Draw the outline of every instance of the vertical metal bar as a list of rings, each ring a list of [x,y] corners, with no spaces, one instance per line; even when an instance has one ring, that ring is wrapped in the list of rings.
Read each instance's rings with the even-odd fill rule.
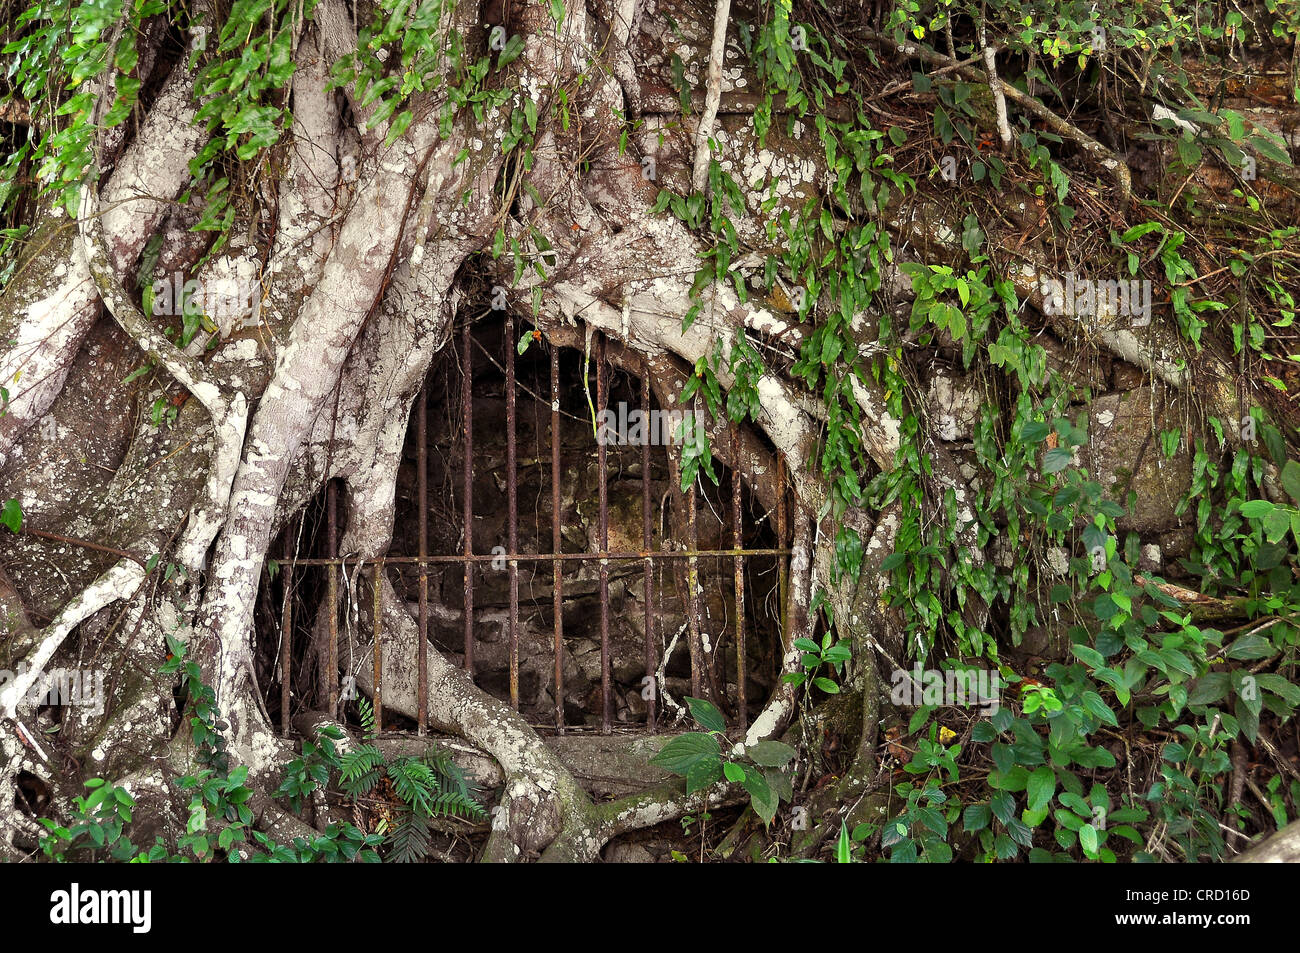
[[[736,631],[737,677],[738,692],[737,697],[738,721],[742,733],[747,727],[747,694],[746,683],[747,671],[744,604],[744,558],[739,552],[743,547],[743,525],[741,493],[741,436],[739,427],[734,422],[731,426],[731,441],[733,453],[733,461],[731,477],[733,524],[732,528],[733,548],[738,551],[734,558],[734,579]]]
[[[700,628],[697,594],[699,583],[698,561],[694,555],[688,557],[687,585],[688,583],[687,605],[690,645],[692,697],[703,698],[702,685],[702,669],[705,663]],[[698,549],[697,505],[695,484],[693,481],[687,493],[687,513],[688,543],[689,551],[695,553]]]
[[[382,641],[383,631],[382,608],[382,561],[376,561],[372,569],[372,583],[373,589],[372,616],[374,633],[373,650],[373,702],[374,724],[376,733],[382,731],[383,717],[382,686]]]
[[[776,488],[777,549],[786,549],[788,533],[785,499],[785,464],[783,455],[777,453]],[[784,556],[778,556],[778,617],[780,638],[783,646],[782,656],[791,648],[791,642],[787,633],[787,595],[789,583],[787,561]],[[777,665],[776,670],[779,674],[782,659],[774,659]]]
[[[428,564],[423,561],[428,555],[428,489],[427,466],[427,386],[422,386],[418,397],[417,418],[417,491],[419,511],[419,590],[419,643],[417,649],[417,734],[423,736],[427,729],[427,690],[428,580]]]
[[[294,541],[291,525],[287,524],[285,534],[284,559],[282,565],[282,573],[284,597],[282,605],[281,632],[281,657],[280,661],[282,694],[280,715],[282,735],[288,737],[290,728],[291,676],[293,620],[293,570],[292,559],[294,552]]]
[[[562,550],[561,521],[560,452],[559,348],[552,345],[550,358],[551,414],[551,480],[552,502],[552,553],[558,555]],[[558,733],[564,734],[563,639],[563,583],[562,564],[559,559],[553,559],[554,661],[555,720]]]
[[[464,567],[464,592],[463,611],[464,627],[463,666],[472,681],[474,673],[474,653],[473,612],[474,603],[473,580],[474,565],[469,559],[473,554],[473,441],[472,418],[472,377],[473,359],[471,326],[468,320],[463,330],[463,366],[462,396],[464,453],[463,466],[463,500],[464,554],[467,558]]]
[[[330,716],[337,719],[339,704],[338,644],[338,565],[332,562],[328,567],[327,595],[329,607],[328,643],[326,653],[326,685],[323,686]],[[337,494],[335,481],[330,480],[327,485],[327,532],[328,558],[337,560]]]
[[[505,325],[506,406],[507,416],[507,462],[508,548],[510,556],[508,564],[510,601],[509,608],[509,676],[510,698],[512,708],[519,710],[518,598],[518,563],[515,557],[518,550],[517,474],[516,444],[516,394],[515,363],[516,347],[513,315],[507,310]]]
[[[643,564],[644,610],[644,638],[646,669],[646,677],[650,679],[650,694],[647,700],[647,727],[652,732],[656,731],[658,687],[655,678],[657,664],[654,622],[653,561],[648,557],[652,544],[652,513],[650,440],[648,434],[641,447],[643,538],[643,550],[648,554]],[[643,422],[650,422],[650,369],[648,360],[643,362],[640,404]]]
[[[599,581],[601,648],[602,732],[608,735],[611,731],[611,716],[612,712],[609,625],[609,579],[608,560],[602,558],[599,567]],[[602,428],[597,434],[598,450],[598,478],[600,550],[602,554],[608,553],[608,531],[609,525],[607,471],[607,454],[605,432]],[[608,403],[608,380],[606,364],[606,341],[604,335],[597,333],[597,407],[598,419],[602,419]]]

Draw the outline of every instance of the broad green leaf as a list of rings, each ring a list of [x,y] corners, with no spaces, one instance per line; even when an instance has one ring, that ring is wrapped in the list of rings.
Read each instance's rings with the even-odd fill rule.
[[[1250,633],[1237,638],[1226,650],[1227,657],[1238,660],[1250,660],[1268,657],[1274,652],[1271,642],[1259,634]]]
[[[963,814],[963,825],[967,832],[976,832],[987,828],[990,822],[991,812],[988,804],[979,803],[967,805]]]
[[[768,740],[758,742],[747,749],[746,754],[758,765],[768,767],[782,767],[795,758],[797,753],[795,749],[780,742]]]
[[[1266,500],[1251,500],[1241,504],[1240,510],[1244,517],[1252,519],[1257,519],[1262,518],[1274,510],[1274,504]]]
[[[744,779],[741,783],[751,797],[751,805],[765,824],[769,824],[775,816],[778,803],[777,798],[761,772],[744,765]]]
[[[1286,492],[1298,503],[1300,503],[1300,463],[1294,460],[1287,460],[1281,471],[1281,483]]]
[[[716,738],[709,734],[694,732],[680,735],[667,742],[664,746],[650,761],[676,774],[685,775],[692,765],[703,759],[720,760],[720,749]]]
[[[17,499],[11,498],[4,502],[3,507],[0,511],[0,524],[6,527],[16,534],[21,530],[23,518],[21,507]]]
[[[1291,515],[1287,510],[1279,508],[1271,511],[1264,517],[1263,524],[1265,538],[1271,543],[1276,543],[1283,539],[1289,531],[1291,526]]]
[[[1055,792],[1056,782],[1055,773],[1051,767],[1044,765],[1035,769],[1029,776],[1027,788],[1028,809],[1035,812],[1043,810],[1049,803]]]
[[[1097,853],[1099,847],[1097,830],[1091,823],[1083,825],[1079,830],[1078,834],[1081,846],[1086,854],[1093,855]]]
[[[1058,447],[1047,451],[1044,457],[1043,468],[1045,473],[1050,474],[1059,472],[1070,466],[1073,460],[1073,452],[1070,448]]]
[[[707,730],[721,732],[725,730],[725,721],[720,711],[709,701],[702,699],[687,697],[686,701],[695,721]]]
[[[704,757],[692,763],[686,773],[686,786],[687,794],[691,794],[709,787],[715,783],[723,777],[723,770],[721,760],[715,757]]]

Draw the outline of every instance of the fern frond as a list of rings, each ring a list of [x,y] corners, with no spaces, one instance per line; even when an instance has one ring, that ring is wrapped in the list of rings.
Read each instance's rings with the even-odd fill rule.
[[[398,759],[388,765],[388,775],[394,791],[402,802],[412,809],[426,817],[431,816],[430,810],[432,798],[439,794],[438,779],[429,766],[419,759],[407,757]]]
[[[442,793],[433,799],[431,806],[432,817],[457,817],[468,820],[483,820],[487,819],[487,813],[483,806],[469,796],[456,791],[448,791]]]
[[[363,737],[370,739],[376,737],[373,704],[364,696],[357,699],[359,714],[363,730]]]
[[[409,810],[402,810],[396,819],[393,830],[388,839],[391,850],[388,860],[394,863],[405,863],[422,861],[428,856],[430,841],[428,820],[419,813]]]
[[[385,764],[383,754],[375,746],[367,744],[358,747],[349,752],[342,758],[340,768],[340,781],[346,787],[355,786],[359,781],[369,775],[377,775],[377,770]],[[373,780],[370,785],[360,789],[362,791],[368,790],[374,784]],[[358,793],[350,790],[349,793]]]
[[[351,780],[340,780],[339,788],[350,797],[357,797],[369,793],[379,781],[380,773],[375,770],[369,770]]]
[[[481,793],[476,785],[468,779],[459,765],[446,752],[431,748],[425,755],[424,760],[437,776],[440,789],[444,791],[454,791],[470,798],[475,798]]]

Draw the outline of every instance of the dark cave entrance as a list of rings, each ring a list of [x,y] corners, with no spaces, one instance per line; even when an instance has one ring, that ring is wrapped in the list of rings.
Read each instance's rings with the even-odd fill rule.
[[[696,559],[687,559],[690,497],[678,487],[675,459],[690,421],[678,408],[662,407],[628,368],[608,359],[602,417],[598,335],[587,350],[530,340],[520,354],[520,339],[532,329],[491,310],[467,329],[461,327],[427,373],[426,393],[427,635],[432,645],[455,664],[465,667],[465,347],[471,349],[472,661],[474,682],[502,701],[511,701],[512,615],[517,657],[516,702],[529,721],[543,730],[601,729],[605,707],[602,659],[608,669],[610,727],[644,729],[652,717],[672,723],[688,694],[711,698],[733,725],[740,721],[732,471],[715,458],[716,485],[705,476],[695,483]],[[767,512],[742,479],[739,512],[741,548],[751,552],[742,561],[746,721],[759,712],[779,679],[783,557],[776,514]],[[328,708],[323,665],[311,661],[321,640],[311,631],[329,594],[328,567],[300,565],[291,574],[292,630],[292,672],[291,715],[306,708]],[[384,570],[417,619],[420,587],[420,448],[417,397],[397,478],[394,528],[388,558]],[[284,573],[267,572],[259,599],[259,674],[271,713],[280,711]],[[329,495],[324,489],[291,528],[297,543],[276,540],[271,552],[328,558]],[[513,359],[517,595],[512,613],[507,374]],[[608,546],[601,549],[600,433],[603,438]],[[354,560],[333,569],[344,616]],[[555,566],[561,570],[559,700],[557,707]],[[695,628],[691,626],[689,582],[692,561],[698,574]],[[710,651],[698,653],[694,685],[690,651],[693,629]],[[401,716],[385,711],[385,728],[415,727]],[[336,484],[337,535],[343,532],[342,484]],[[602,598],[600,553],[610,554],[605,564],[607,598]],[[646,543],[646,493],[649,499],[649,547]]]

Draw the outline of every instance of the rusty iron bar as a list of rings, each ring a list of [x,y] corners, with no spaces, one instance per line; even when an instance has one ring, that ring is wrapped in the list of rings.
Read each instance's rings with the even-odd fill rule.
[[[776,489],[777,549],[783,550],[787,545],[787,518],[785,504],[785,484],[786,480],[784,457],[777,452]],[[782,656],[790,650],[790,641],[787,635],[786,612],[788,581],[788,566],[784,555],[778,557],[778,613],[779,635],[783,648]],[[777,670],[779,674],[782,659],[776,659]]]
[[[376,733],[382,731],[383,717],[382,686],[382,637],[383,633],[382,614],[382,567],[377,561],[372,568],[372,616],[374,636],[373,651],[373,699],[374,729]]]
[[[609,561],[604,557],[599,564],[600,632],[602,713],[602,734],[611,733],[611,679],[609,625]],[[605,557],[608,552],[608,532],[609,528],[606,435],[603,429],[597,431],[598,455],[598,481],[600,553]],[[597,334],[597,420],[603,420],[608,401],[608,374],[606,364],[606,342],[604,334]]]
[[[697,488],[693,482],[686,493],[688,546],[685,550],[653,550],[653,507],[649,440],[641,445],[643,538],[641,552],[609,552],[608,466],[606,442],[598,432],[599,552],[563,553],[561,532],[559,350],[551,351],[552,550],[547,554],[518,552],[517,439],[514,319],[506,315],[507,488],[509,524],[510,609],[510,683],[512,707],[519,708],[518,610],[518,564],[551,561],[553,569],[555,660],[555,723],[559,734],[565,731],[563,700],[563,561],[600,560],[602,734],[610,733],[613,713],[609,619],[609,564],[640,562],[645,586],[645,672],[652,686],[647,706],[647,727],[656,731],[657,713],[654,564],[657,559],[687,559],[692,694],[703,698],[707,665],[701,623],[699,558],[732,559],[734,571],[739,726],[747,728],[747,670],[743,573],[747,556],[777,557],[782,641],[787,650],[788,534],[785,458],[777,458],[776,548],[744,549],[739,430],[732,424],[730,435],[737,466],[732,469],[732,549],[699,549]],[[465,583],[465,668],[472,678],[474,671],[474,564],[502,559],[501,552],[480,555],[473,553],[473,342],[471,325],[463,327],[464,547],[460,555],[431,555],[428,551],[427,390],[422,387],[417,404],[419,527],[419,556],[382,556],[372,563],[374,636],[374,704],[376,731],[383,724],[382,575],[385,564],[417,564],[419,573],[418,730],[423,734],[427,725],[428,566],[462,563]],[[292,589],[295,566],[327,566],[329,616],[328,677],[321,700],[337,718],[341,683],[338,679],[338,570],[362,561],[354,556],[338,556],[337,481],[329,480],[326,487],[328,557],[292,559],[293,541],[286,536],[283,616],[281,730],[288,735],[291,711]],[[598,414],[608,409],[609,393],[607,342],[602,334],[596,340]],[[640,407],[647,419],[650,411],[649,363],[645,363],[641,383]]]
[[[506,408],[507,414],[507,454],[506,467],[508,519],[508,549],[511,554],[518,551],[518,528],[516,420],[515,329],[513,314],[507,310],[505,322]],[[518,561],[512,558],[508,561],[509,585],[509,686],[511,707],[519,710],[518,577]]]
[[[739,556],[788,556],[793,552],[789,549],[764,548],[739,550],[731,549],[620,552],[560,553],[508,553],[461,555],[428,555],[423,561],[432,564],[488,563],[504,559],[527,563],[559,561],[579,561],[640,562],[646,560],[725,558]],[[354,555],[332,558],[300,558],[295,561],[300,566],[345,566],[359,560]],[[419,564],[422,558],[416,556],[386,556],[378,559],[381,564]]]
[[[473,472],[472,389],[473,358],[471,324],[467,321],[463,330],[463,370],[462,389],[463,433],[464,444],[463,459],[464,594],[463,609],[464,625],[463,666],[472,681],[474,674],[474,656],[473,609],[474,605],[473,574]]]
[[[747,671],[744,604],[744,556],[738,554],[734,559],[734,582],[736,622],[737,688],[737,706],[739,727],[743,733],[747,728],[747,696],[746,681]],[[743,549],[743,524],[741,490],[741,437],[739,428],[734,422],[731,426],[731,439],[733,451],[733,461],[731,477],[733,524],[733,547],[737,550]]]
[[[699,586],[697,559],[692,555],[688,560],[687,582],[688,588],[687,603],[689,634],[689,650],[691,665],[691,688],[693,698],[703,698],[702,688],[703,646],[700,629],[697,590]],[[698,551],[697,505],[695,481],[690,484],[687,496],[688,551]]]
[[[420,562],[418,598],[419,602],[419,643],[417,647],[417,734],[423,736],[427,730],[428,661],[427,656],[428,610],[428,563]],[[419,511],[418,530],[419,534],[418,545],[420,558],[428,556],[427,401],[427,386],[422,386],[418,397],[417,414],[417,491]]]
[[[559,348],[552,346],[550,355],[551,421],[551,481],[552,503],[552,553],[560,553],[562,547],[561,524],[560,449]],[[553,559],[554,665],[555,717],[557,732],[564,735],[563,640],[563,574],[561,561]]]
[[[326,683],[323,687],[330,717],[337,718],[339,705],[338,646],[338,574],[331,567],[327,581],[327,595],[329,606],[328,643],[326,651]],[[335,481],[330,480],[327,485],[327,551],[331,559],[338,559],[337,518],[337,493]]]
[[[644,640],[646,667],[646,676],[649,680],[649,696],[647,700],[647,727],[650,732],[656,731],[657,709],[657,685],[655,681],[657,663],[655,641],[653,594],[653,561],[647,557],[643,563],[644,613]],[[650,440],[642,440],[641,451],[642,481],[643,550],[649,552],[652,544],[652,519],[653,509],[651,489],[651,465]],[[647,360],[643,365],[640,400],[643,420],[650,420],[650,368]]]
[[[282,605],[281,628],[281,657],[280,661],[282,693],[280,710],[282,734],[288,738],[290,731],[290,720],[293,614],[293,553],[294,539],[290,524],[286,524],[285,533],[284,556],[282,571],[284,597]]]

